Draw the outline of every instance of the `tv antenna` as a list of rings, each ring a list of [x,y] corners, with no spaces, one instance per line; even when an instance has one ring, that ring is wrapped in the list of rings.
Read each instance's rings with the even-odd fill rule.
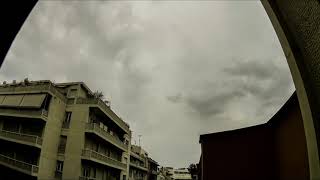
[[[141,144],[140,140],[142,135],[138,135],[139,139],[139,146],[141,146]]]

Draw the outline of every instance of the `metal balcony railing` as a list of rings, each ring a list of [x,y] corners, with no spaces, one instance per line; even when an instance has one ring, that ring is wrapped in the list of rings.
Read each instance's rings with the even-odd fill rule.
[[[38,173],[38,166],[34,165],[21,161],[15,159],[4,155],[0,154],[0,163],[8,167],[8,166],[14,168],[19,171],[29,174],[33,174]]]
[[[155,170],[151,170],[151,173],[155,175],[159,174],[157,173],[159,172]]]
[[[0,137],[9,139],[15,141],[17,140],[26,142],[36,144],[41,146],[43,141],[41,137],[33,135],[26,134],[15,132],[3,130],[0,130]]]
[[[76,104],[94,104],[96,105],[106,112],[106,113],[110,118],[111,119],[119,126],[128,133],[129,133],[129,126],[112,111],[109,106],[104,103],[101,99],[93,98],[78,98],[76,102]]]
[[[30,116],[39,116],[45,118],[49,117],[48,116],[48,111],[44,110],[45,109],[36,110],[20,109],[6,109],[2,108],[0,111],[0,115],[13,115]]]
[[[88,149],[83,149],[82,152],[82,156],[89,159],[95,159],[103,162],[107,164],[108,165],[113,165],[113,166],[123,170],[126,169],[126,164],[123,163],[119,161],[102,154],[92,150]]]
[[[96,180],[96,178],[91,177],[87,177],[81,176],[80,175],[79,180]]]
[[[148,171],[147,167],[143,165],[138,163],[130,162],[130,166],[132,166],[145,171]]]
[[[118,138],[112,135],[99,126],[98,124],[94,123],[87,123],[86,126],[86,130],[94,132],[105,138],[107,141],[115,145],[125,151],[128,149],[128,146],[125,144]]]

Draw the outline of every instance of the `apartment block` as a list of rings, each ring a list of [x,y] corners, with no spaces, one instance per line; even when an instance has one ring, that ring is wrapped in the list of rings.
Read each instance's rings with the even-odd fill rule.
[[[147,166],[148,160],[148,156],[147,152],[142,149],[141,146],[131,145],[130,158],[129,178],[129,180],[147,180],[148,170]]]
[[[149,157],[148,158],[148,178],[146,179],[151,180],[157,180],[157,177],[159,173],[158,167],[160,165],[155,161]]]
[[[109,180],[118,179],[123,180],[128,179],[129,173],[129,162],[131,154],[131,132],[128,125],[112,111],[108,103],[103,101],[99,98],[95,97],[94,93],[82,82],[60,83],[53,83],[47,80],[43,81],[28,81],[27,79],[19,83],[15,82],[8,84],[4,82],[0,87],[0,171],[1,169],[0,179],[52,179]]]

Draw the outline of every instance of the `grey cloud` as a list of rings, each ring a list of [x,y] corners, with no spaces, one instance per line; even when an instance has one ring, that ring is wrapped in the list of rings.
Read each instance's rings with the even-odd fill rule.
[[[167,96],[167,100],[172,102],[175,103],[181,102],[182,98],[182,93],[178,93],[178,94],[170,96]]]
[[[200,154],[198,140],[199,133],[205,133],[248,125],[262,122],[282,104],[294,89],[281,48],[270,23],[260,3],[254,1],[250,2],[184,1],[82,1],[39,1],[16,38],[0,71],[0,80],[22,79],[28,76],[30,80],[49,79],[59,82],[64,81],[84,81],[92,90],[102,90],[110,101],[112,109],[130,124],[135,136],[139,133],[143,135],[143,143],[149,152],[162,165],[182,167],[191,162],[198,162]],[[182,152],[185,148],[189,150],[176,155],[177,150]]]

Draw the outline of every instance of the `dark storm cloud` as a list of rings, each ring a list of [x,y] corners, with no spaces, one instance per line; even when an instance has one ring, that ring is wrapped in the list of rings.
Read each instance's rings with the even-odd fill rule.
[[[220,93],[208,92],[207,94],[200,96],[191,96],[186,99],[186,103],[196,111],[202,116],[206,118],[214,115],[218,115],[218,114],[223,112],[224,110],[225,105],[230,102],[235,100],[235,98],[239,98],[245,95],[243,92],[239,91],[232,91],[230,92],[224,92]]]

